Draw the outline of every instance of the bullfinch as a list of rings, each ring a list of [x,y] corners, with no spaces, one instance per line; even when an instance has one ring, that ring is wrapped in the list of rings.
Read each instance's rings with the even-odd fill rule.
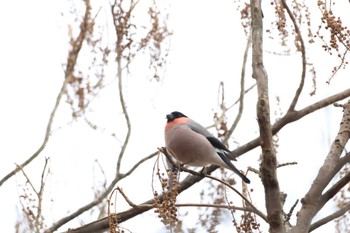
[[[192,120],[180,112],[176,111],[166,115],[167,121],[165,128],[165,141],[167,152],[171,155],[178,161],[186,165],[202,167],[200,166],[206,166],[212,164],[229,169],[242,178],[245,183],[250,183],[250,180],[235,167],[228,158],[227,155],[231,153],[223,143],[212,135],[208,130],[198,123]]]

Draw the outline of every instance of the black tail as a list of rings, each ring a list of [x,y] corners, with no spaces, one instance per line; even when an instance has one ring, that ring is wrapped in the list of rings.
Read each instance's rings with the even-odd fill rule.
[[[249,184],[250,182],[250,180],[235,167],[232,163],[226,156],[224,153],[219,152],[217,153],[220,157],[225,163],[226,165],[227,163],[228,167],[240,177],[241,177],[244,182]]]

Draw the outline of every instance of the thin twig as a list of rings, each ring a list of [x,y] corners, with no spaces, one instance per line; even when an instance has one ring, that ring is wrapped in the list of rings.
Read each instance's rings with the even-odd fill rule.
[[[130,175],[133,171],[137,169],[137,167],[141,165],[144,162],[152,158],[158,154],[157,150],[156,152],[154,152],[151,154],[139,160],[128,172],[121,174],[121,178],[124,178]]]
[[[299,199],[297,199],[286,216],[285,221],[286,222],[288,222],[290,219],[295,208],[299,201]]]
[[[124,49],[122,43],[123,43],[124,35],[127,26],[130,22],[129,21],[130,17],[123,17],[123,24],[120,25],[118,24],[122,16],[118,14],[115,10],[116,7],[122,7],[115,2],[111,8],[111,12],[113,17],[113,21],[117,38],[115,50],[117,55],[116,59],[117,65],[117,72],[118,84],[119,98],[122,109],[127,126],[127,133],[125,137],[124,142],[121,149],[119,153],[116,168],[116,174],[121,175],[120,169],[121,165],[121,162],[131,134],[131,124],[126,105],[123,92],[123,71],[122,62]],[[129,14],[133,8],[137,4],[131,5],[129,9]]]
[[[137,205],[132,202],[131,201],[126,195],[120,187],[117,187],[117,189],[121,194],[124,198],[127,203],[132,207],[134,208],[138,208],[138,205]]]
[[[226,108],[221,110],[223,110],[223,112],[219,118],[218,121],[213,124],[206,127],[208,129],[215,127],[219,122],[219,124],[223,121],[225,113],[230,109],[236,105],[236,104],[240,102],[240,97],[238,97],[236,101],[230,106],[228,107],[224,107]],[[244,90],[244,95],[245,95],[250,91],[256,86],[256,83],[255,83],[249,87],[250,88]]]
[[[121,60],[118,60],[118,81],[119,95],[120,101],[127,126],[127,133],[125,137],[124,142],[122,146],[121,150],[118,157],[117,166],[117,174],[121,174],[120,172],[121,162],[131,134],[131,124],[130,119],[128,113],[126,109],[126,106],[123,94],[123,86],[122,82],[123,76],[122,78],[121,64]]]
[[[256,87],[256,83],[253,84],[248,88],[244,91],[244,94],[246,94],[250,91],[255,87]],[[240,102],[240,98],[238,98],[231,106],[226,109],[229,109],[233,107],[233,106]]]
[[[89,1],[86,1],[86,10],[83,21],[80,26],[81,30],[77,38],[72,44],[72,48],[68,55],[66,68],[65,73],[65,78],[62,85],[60,90],[56,98],[55,104],[49,118],[43,142],[42,144],[36,152],[24,162],[20,166],[22,169],[26,166],[36,158],[45,148],[48,142],[49,138],[51,134],[51,129],[54,118],[60,103],[63,95],[65,92],[67,84],[71,81],[78,55],[80,51],[86,36],[87,27],[86,26],[90,12],[90,6]],[[18,166],[3,178],[1,179],[0,183],[0,187],[10,178],[20,170]]]
[[[20,169],[25,167],[37,157],[38,157],[40,153],[44,150],[48,142],[49,138],[51,134],[51,129],[54,118],[59,105],[62,97],[65,91],[66,86],[69,80],[66,78],[63,83],[59,92],[58,96],[56,97],[56,101],[53,109],[50,115],[45,134],[42,144],[36,152],[24,162],[18,166],[12,171],[3,178],[1,179],[0,183],[0,187],[2,186],[4,182],[5,182],[19,171]]]
[[[117,216],[116,214],[111,212],[111,207],[112,205],[110,200],[111,200],[114,193],[115,191],[116,193],[117,189],[113,189],[111,192],[111,193],[107,201],[108,205],[107,209],[108,217],[107,216],[108,222],[108,228],[111,229],[116,229],[118,226]],[[70,232],[70,231],[71,230],[67,231]],[[117,199],[117,194],[116,197]]]
[[[233,123],[228,131],[226,136],[223,142],[225,144],[227,144],[228,139],[230,138],[237,126],[240,120],[243,113],[244,102],[245,88],[245,74],[248,55],[249,49],[251,46],[252,41],[251,36],[251,29],[248,37],[244,54],[243,59],[242,67],[241,72],[240,91],[239,102],[239,107],[237,115]]]
[[[111,12],[113,17],[113,21],[117,35],[117,40],[115,49],[117,56],[116,60],[117,64],[117,74],[118,82],[119,98],[124,116],[126,121],[127,127],[127,132],[122,146],[118,158],[116,168],[116,175],[114,179],[107,188],[97,199],[82,207],[77,210],[68,216],[65,217],[58,221],[49,228],[46,232],[53,232],[64,224],[78,216],[84,212],[99,204],[103,199],[105,199],[110,192],[113,191],[115,185],[122,179],[126,177],[132,173],[138,166],[148,159],[154,156],[153,154],[141,160],[130,169],[127,173],[123,174],[120,171],[122,159],[125,153],[126,148],[128,144],[131,132],[131,124],[127,109],[126,104],[123,93],[123,77],[122,72],[125,67],[122,67],[123,51],[123,40],[125,31],[128,27],[126,24],[131,16],[131,12],[139,1],[133,2],[127,12],[123,10],[123,13],[127,15],[124,17],[118,14],[116,8],[121,6],[115,1],[111,6]],[[123,24],[118,25],[119,19]],[[121,26],[125,26],[125,28],[120,28]]]
[[[18,168],[22,173],[26,180],[26,183],[29,184],[37,199],[37,205],[28,207],[32,214],[30,219],[29,220],[29,221],[32,226],[32,227],[36,229],[36,232],[39,232],[43,225],[42,222],[42,201],[43,193],[45,185],[45,174],[49,173],[49,171],[46,173],[46,169],[48,164],[48,158],[45,158],[45,163],[42,171],[40,187],[39,191],[36,190],[33,184],[28,176],[20,165],[17,165]],[[34,211],[30,210],[33,208],[37,208],[35,213],[34,215]],[[28,209],[23,206],[23,208],[27,210]],[[34,198],[33,201],[35,200]]]
[[[295,162],[288,162],[286,163],[282,163],[277,165],[277,169],[278,168],[291,165],[296,165],[299,163]]]
[[[33,185],[31,181],[25,172],[24,173],[23,167],[19,166],[21,165],[16,165],[18,168],[22,173],[25,178],[27,183],[29,184],[31,188],[36,194],[38,193]]]
[[[261,212],[257,213],[256,213],[254,209],[250,207],[239,207],[230,205],[214,204],[204,204],[192,203],[188,203],[186,204],[175,204],[176,207],[209,207],[218,208],[222,208],[230,210],[237,210],[247,212],[251,212],[256,214],[260,217],[265,221],[267,222],[268,221],[266,215],[260,215]]]
[[[47,167],[49,159],[50,158],[45,158],[45,162],[41,177],[41,180],[39,192],[37,194],[38,200],[37,213],[36,222],[36,226],[38,226],[40,225],[39,221],[41,220],[42,208],[43,194],[46,182],[45,178],[45,174],[48,175],[50,171],[49,170],[46,172]]]
[[[306,54],[305,45],[298,25],[292,11],[290,9],[287,4],[285,0],[282,0],[283,7],[285,8],[291,20],[292,20],[296,35],[297,40],[300,42],[301,53],[302,59],[302,70],[300,82],[293,99],[288,110],[289,111],[294,111],[299,98],[304,86],[305,79],[306,73]]]
[[[137,167],[147,160],[153,157],[158,153],[156,152],[153,153],[137,162],[128,172],[121,175],[116,175],[116,176],[103,193],[93,201],[82,207],[77,210],[71,214],[65,217],[53,224],[50,228],[45,231],[45,233],[49,233],[54,231],[71,220],[88,210],[97,205],[104,199],[106,198],[111,191],[113,191],[114,187],[121,179],[125,178],[129,175],[134,171],[135,171]]]
[[[341,58],[341,62],[333,71],[332,69],[332,74],[330,78],[329,78],[327,82],[330,83],[330,82],[341,68],[344,68],[347,63],[346,57],[349,50],[347,48]],[[346,45],[341,41],[343,40],[340,40],[345,47]],[[336,36],[339,37],[339,35]]]

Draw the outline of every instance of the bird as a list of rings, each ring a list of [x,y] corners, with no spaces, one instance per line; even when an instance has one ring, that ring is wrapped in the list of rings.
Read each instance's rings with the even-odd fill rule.
[[[179,162],[186,165],[198,167],[204,167],[208,165],[213,164],[230,170],[237,174],[245,183],[250,183],[250,180],[235,167],[227,156],[231,153],[225,145],[220,140],[216,138],[204,127],[195,121],[178,111],[174,111],[166,115],[167,122],[165,126],[164,134],[165,140],[165,145],[167,152]]]

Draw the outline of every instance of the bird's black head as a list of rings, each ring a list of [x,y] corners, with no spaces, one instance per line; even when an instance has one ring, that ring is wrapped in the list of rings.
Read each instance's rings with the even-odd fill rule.
[[[167,121],[168,122],[170,122],[178,118],[184,117],[188,117],[187,116],[180,112],[176,111],[175,111],[171,113],[166,115]]]

